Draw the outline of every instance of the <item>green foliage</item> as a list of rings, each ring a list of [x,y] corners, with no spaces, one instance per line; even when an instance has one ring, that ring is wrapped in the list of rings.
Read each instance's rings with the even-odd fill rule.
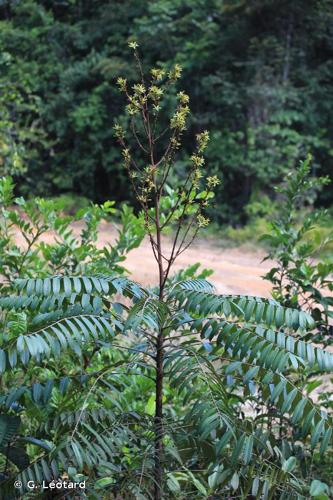
[[[241,221],[247,217],[270,215],[271,186],[310,148],[315,152],[314,176],[330,171],[331,148],[328,139],[331,127],[329,77],[331,73],[330,0],[315,1],[305,7],[303,2],[197,2],[192,1],[116,2],[116,9],[107,2],[55,2],[33,0],[0,4],[0,46],[5,58],[0,88],[19,88],[12,101],[6,89],[1,101],[0,140],[5,146],[19,144],[28,167],[20,192],[75,192],[98,200],[134,198],[144,213],[138,219],[126,205],[121,211],[122,224],[115,246],[101,248],[97,245],[98,223],[116,213],[112,202],[84,207],[75,215],[64,216],[55,200],[16,198],[11,178],[2,178],[0,185],[1,208],[0,387],[0,490],[2,498],[42,497],[46,491],[28,491],[28,483],[61,479],[86,482],[83,498],[239,498],[282,499],[328,498],[333,493],[329,477],[317,467],[320,461],[329,465],[333,448],[331,402],[311,400],[310,394],[333,369],[333,355],[311,340],[322,340],[322,323],[327,327],[331,304],[320,290],[329,280],[330,264],[308,264],[309,242],[302,242],[319,216],[311,215],[301,227],[295,226],[294,205],[312,203],[315,178],[309,181],[310,163],[305,161],[278,196],[288,199],[270,240],[281,266],[270,274],[276,288],[273,301],[249,296],[219,295],[195,266],[169,278],[173,262],[188,247],[199,228],[209,223],[204,214],[221,171],[226,190],[217,192],[217,220]],[[140,243],[144,232],[148,233],[159,274],[159,286],[150,290],[126,278],[122,264],[127,251]],[[122,49],[128,41],[135,54],[140,81]],[[207,155],[212,169],[206,176],[202,154],[208,143],[207,123],[213,129]],[[127,101],[126,111],[111,84],[116,80]],[[120,154],[111,137],[113,124],[122,147]],[[6,171],[15,168],[15,155],[5,157]],[[174,231],[170,249],[161,237]],[[177,92],[173,84],[180,79],[185,91]],[[140,38],[141,62],[134,38]],[[268,195],[256,203],[255,192]],[[33,129],[35,136],[24,136],[24,131]],[[199,139],[193,155],[193,137]],[[311,303],[299,300],[311,294]],[[190,117],[188,101],[196,115]],[[134,193],[127,191],[131,179]],[[153,70],[145,77],[148,64]]]
[[[106,202],[101,205],[92,205],[78,210],[74,216],[63,215],[60,202],[38,198],[31,201],[15,197],[13,180],[9,177],[0,178],[0,273],[2,277],[1,287],[5,289],[18,277],[31,276],[46,276],[50,274],[75,274],[104,272],[109,274],[126,272],[122,264],[125,259],[126,253],[140,244],[144,234],[141,221],[135,216],[130,208],[124,205],[120,211],[115,210],[113,202]],[[97,244],[98,228],[102,220],[108,220],[110,215],[119,215],[121,224],[115,243],[101,247]],[[78,230],[74,225],[79,223]]]
[[[263,217],[253,217],[243,226],[234,227],[230,226],[223,226],[223,228],[218,231],[221,235],[221,240],[223,234],[226,244],[237,246],[244,245],[249,245],[247,246],[255,245],[257,249],[262,237],[270,228],[269,223],[267,219]]]
[[[310,157],[300,164],[296,172],[286,178],[285,183],[279,191],[281,205],[271,226],[271,231],[263,237],[270,247],[269,257],[274,259],[276,264],[265,276],[273,285],[273,296],[283,304],[295,308],[302,307],[311,314],[316,324],[316,330],[304,337],[324,345],[332,345],[332,333],[333,301],[332,297],[333,285],[333,263],[331,257],[324,260],[316,258],[318,253],[322,254],[332,243],[332,235],[330,229],[323,235],[319,227],[327,223],[328,213],[321,211],[309,211],[305,217],[300,217],[299,210],[304,213],[304,205],[312,201],[314,194],[326,180],[313,178],[310,174]],[[331,411],[332,405],[330,388],[326,388],[320,375],[311,369],[304,369],[301,383],[308,395],[316,389],[320,392],[318,398],[321,405]],[[319,498],[328,498],[328,492],[327,485],[315,479],[311,484],[310,495]],[[325,469],[331,469],[331,451],[323,458],[315,460],[315,465],[321,474],[323,479],[327,480]]]
[[[149,238],[155,259],[158,263],[160,292],[161,296],[172,266],[177,257],[187,249],[201,228],[206,227],[211,221],[206,215],[216,188],[220,183],[219,177],[207,175],[205,171],[205,159],[204,154],[209,141],[209,134],[207,130],[201,132],[196,135],[196,143],[193,153],[185,164],[182,174],[177,176],[177,162],[190,116],[189,96],[183,91],[177,91],[176,85],[181,76],[182,68],[177,64],[169,69],[155,67],[145,74],[138,49],[138,43],[134,41],[129,43],[129,47],[133,50],[134,58],[138,71],[138,81],[130,87],[126,78],[121,77],[117,78],[117,85],[126,98],[126,115],[131,133],[130,137],[120,123],[115,123],[114,128],[115,135],[122,149],[123,165],[129,177],[136,200],[142,210],[145,230]],[[161,237],[170,233],[172,228],[175,234],[170,252],[162,252]],[[166,108],[166,104],[172,97],[175,101],[171,112]]]
[[[90,200],[82,196],[77,196],[72,193],[70,194],[63,194],[56,197],[52,198],[56,203],[56,205],[64,214],[69,215],[75,215],[79,210],[87,208],[90,206]]]
[[[314,192],[327,182],[326,178],[316,178],[311,176],[310,163],[310,157],[307,160],[301,163],[295,173],[291,173],[286,179],[284,186],[278,190],[281,197],[280,209],[275,219],[272,223],[270,232],[262,237],[270,246],[269,257],[275,260],[276,264],[264,277],[273,283],[273,296],[284,305],[297,308],[301,306],[311,314],[317,324],[318,333],[314,339],[328,343],[332,342],[331,320],[333,316],[333,300],[331,296],[333,289],[333,259],[315,260],[315,256],[333,242],[333,233],[328,233],[323,239],[317,225],[323,224],[328,215],[326,211],[310,211],[304,218],[299,221],[299,209],[312,200]]]
[[[123,75],[131,86],[135,77],[132,65],[128,62],[127,41],[134,38],[140,40],[144,67],[169,68],[177,62],[183,67],[182,86],[189,96],[194,116],[191,120],[177,167],[179,174],[192,151],[193,140],[198,131],[209,127],[211,139],[207,152],[211,173],[223,178],[224,190],[218,188],[216,209],[210,215],[220,222],[242,224],[247,218],[244,208],[258,189],[271,196],[273,185],[309,151],[314,154],[313,172],[317,175],[332,174],[332,154],[330,139],[332,134],[331,89],[332,67],[331,0],[315,0],[311,2],[276,0],[260,2],[181,1],[158,0],[153,2],[128,0],[110,5],[108,0],[97,2],[59,2],[28,0],[22,2],[2,2],[0,6],[1,106],[0,135],[4,145],[13,144],[9,158],[2,147],[1,156],[6,156],[6,170],[12,172],[17,149],[21,164],[29,170],[20,183],[20,193],[49,194],[72,191],[100,202],[110,198],[118,201],[133,199],[121,163],[121,155],[112,138],[113,121],[126,122],[113,82]],[[331,189],[325,189],[319,197],[328,206],[332,201]],[[167,109],[173,104],[172,100],[164,104]]]
[[[15,282],[15,293],[1,298],[3,330],[0,359],[2,379],[0,434],[8,445],[0,450],[7,458],[7,466],[2,476],[1,493],[14,499],[13,480],[21,480],[23,485],[17,494],[28,494],[26,482],[64,478],[86,481],[86,494],[100,498],[123,496],[127,498],[151,498],[153,485],[154,429],[154,359],[156,352],[156,332],[162,328],[165,348],[164,445],[165,477],[163,487],[165,498],[206,498],[211,495],[224,496],[238,494],[242,499],[251,494],[256,498],[304,498],[328,491],[328,487],[317,479],[311,482],[311,463],[305,459],[310,450],[323,454],[332,444],[332,418],[314,404],[297,386],[297,373],[308,366],[317,371],[332,370],[333,355],[300,340],[295,341],[291,333],[311,331],[314,324],[311,316],[299,310],[286,308],[271,300],[215,294],[213,286],[203,278],[168,281],[164,303],[154,293],[123,277],[59,276],[53,278],[21,279]],[[17,447],[23,450],[20,463],[14,458]],[[282,434],[277,424],[280,418],[284,421]]]
[[[27,171],[28,166],[36,160],[38,156],[38,148],[44,149],[50,146],[50,142],[47,138],[45,132],[40,125],[41,115],[41,99],[36,95],[32,95],[29,83],[26,78],[13,82],[8,75],[8,71],[11,65],[15,64],[13,55],[3,49],[0,41],[0,68],[1,72],[0,81],[0,175],[21,175]],[[23,119],[17,120],[18,115]]]

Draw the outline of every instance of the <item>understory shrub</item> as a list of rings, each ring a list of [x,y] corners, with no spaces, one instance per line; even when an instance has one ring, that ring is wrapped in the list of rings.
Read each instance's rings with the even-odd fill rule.
[[[300,219],[299,214],[309,200],[311,201],[316,190],[330,181],[326,178],[318,178],[311,176],[311,158],[300,164],[296,171],[287,176],[284,184],[278,189],[280,196],[280,208],[271,224],[271,231],[262,236],[262,240],[269,244],[270,248],[266,259],[270,258],[275,261],[275,266],[263,277],[273,284],[273,297],[285,306],[297,308],[301,307],[312,315],[317,327],[317,333],[315,337],[311,334],[308,338],[328,344],[333,344],[333,331],[332,327],[333,319],[333,259],[328,257],[318,258],[318,254],[322,254],[333,242],[333,232],[327,225],[327,231],[323,234],[319,227],[329,223],[329,216],[326,210],[312,210]]]
[[[14,193],[15,186],[11,177],[2,177],[0,181],[0,265],[1,289],[6,290],[17,277],[47,276],[51,274],[70,274],[100,272],[124,274],[125,269],[122,265],[127,253],[132,249],[138,247],[142,240],[144,233],[141,220],[133,214],[132,209],[124,205],[120,211],[115,209],[113,202],[106,202],[101,205],[93,204],[79,210],[73,216],[65,215],[62,210],[63,205],[55,200],[37,198],[28,201],[21,197],[17,198]],[[101,248],[98,244],[98,230],[102,220],[110,220],[110,216],[120,218],[113,244],[105,245]]]
[[[206,213],[219,180],[206,174],[203,154],[209,138],[208,131],[197,134],[197,145],[186,169],[175,184],[175,163],[190,112],[188,94],[174,90],[182,68],[153,68],[149,76],[144,73],[135,42],[131,42],[140,76],[139,82],[130,85],[123,77],[117,81],[128,102],[122,124],[115,124],[115,133],[121,145],[125,167],[142,210],[145,231],[150,241],[159,272],[159,283],[150,289],[111,272],[96,261],[82,269],[79,259],[61,275],[46,265],[38,276],[16,277],[0,299],[2,332],[0,351],[1,393],[0,438],[2,471],[0,489],[5,499],[48,494],[37,485],[59,479],[81,482],[85,487],[78,493],[85,498],[143,499],[230,498],[284,499],[329,498],[329,486],[313,473],[313,457],[324,457],[332,447],[332,416],[305,394],[298,382],[305,369],[328,374],[333,368],[333,355],[303,339],[317,327],[313,317],[298,307],[286,307],[277,301],[248,296],[218,295],[205,274],[190,278],[197,268],[172,277],[172,265],[191,243],[200,229],[209,223]],[[159,118],[167,103],[175,103],[175,110],[169,118]],[[171,245],[163,239],[172,227]],[[64,491],[58,493],[71,498],[78,494]],[[131,138],[126,137],[125,124],[132,131]],[[37,487],[29,491],[29,481]]]

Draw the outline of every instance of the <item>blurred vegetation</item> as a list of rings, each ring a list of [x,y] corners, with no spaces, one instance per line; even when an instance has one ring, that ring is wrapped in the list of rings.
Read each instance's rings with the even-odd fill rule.
[[[218,0],[95,1],[91,0],[0,0],[0,322],[3,333],[0,340],[0,498],[40,497],[41,492],[27,492],[27,482],[60,477],[88,481],[85,498],[232,498],[328,500],[333,496],[332,474],[333,420],[332,382],[333,354],[320,348],[332,345],[332,261],[317,258],[332,250],[331,230],[333,193],[328,181],[332,173],[332,114],[332,1]],[[215,201],[206,211],[214,221],[213,232],[230,242],[264,244],[273,267],[265,276],[272,284],[273,299],[218,294],[206,279],[213,271],[195,265],[169,276],[175,258],[187,248],[186,238],[194,220],[194,235],[210,221],[205,216],[208,198]],[[147,232],[159,267],[159,286],[147,289],[127,279],[124,263],[128,252],[139,245]],[[97,245],[100,223],[115,216],[121,225],[113,245]],[[128,56],[128,40],[141,70],[134,40],[139,39],[144,72],[153,65],[152,82],[136,84],[135,66]],[[141,151],[142,130],[158,114],[153,129],[147,128],[149,167]],[[174,238],[170,255],[165,256],[162,233]],[[163,152],[168,134],[159,134],[159,127],[171,130],[170,148]],[[167,80],[179,79],[184,91],[178,93]],[[208,128],[211,138],[207,150],[208,178],[202,152],[208,141]],[[115,86],[116,80],[129,99],[128,107]],[[135,114],[144,117],[141,129],[132,122]],[[22,479],[20,490],[13,491],[14,478]],[[207,191],[200,192],[201,177],[207,181]],[[186,171],[193,182],[186,192]],[[199,138],[196,153],[191,156],[195,137]],[[169,78],[156,77],[164,67]],[[217,187],[216,197],[210,196],[209,188]],[[187,93],[193,113],[188,117]],[[128,128],[134,136],[124,140]],[[113,128],[122,147],[117,146]]]
[[[121,163],[121,154],[112,135],[114,120],[126,124],[121,98],[113,83],[121,75],[134,82],[134,67],[128,58],[127,41],[133,38],[139,39],[144,66],[168,67],[178,62],[183,68],[181,85],[189,95],[193,114],[185,139],[184,148],[177,169],[182,172],[188,159],[195,134],[206,128],[210,129],[211,139],[207,153],[210,173],[219,175],[222,180],[211,215],[217,222],[241,225],[255,216],[251,212],[257,199],[269,209],[271,199],[275,197],[272,187],[310,151],[313,155],[312,176],[332,175],[333,168],[331,136],[333,131],[331,82],[333,69],[332,0],[289,1],[283,0],[244,1],[196,0],[159,0],[152,2],[137,0],[108,1],[74,0],[3,0],[0,4],[0,103],[1,107],[0,128],[1,157],[0,168],[7,175],[9,165],[15,167],[14,174],[26,171],[19,179],[19,193],[51,196],[72,192],[100,203],[108,199],[133,201]],[[318,197],[317,205],[330,206],[333,200],[332,188],[325,187]]]
[[[106,202],[102,205],[90,204],[83,207],[72,215],[63,214],[64,206],[68,211],[69,205],[67,199],[48,200],[40,198],[28,201],[21,197],[14,197],[15,186],[11,177],[1,177],[0,182],[0,293],[6,294],[11,288],[13,281],[19,277],[43,277],[51,274],[102,273],[115,274],[124,274],[128,272],[122,265],[128,252],[140,245],[144,235],[142,220],[134,215],[132,209],[124,205],[121,210],[116,210],[113,202]],[[97,246],[97,238],[100,225],[103,220],[110,220],[111,216],[119,219],[121,226],[113,244],[108,243],[101,248]],[[75,223],[79,223],[79,230],[75,231]]]
[[[333,231],[327,232],[318,230],[318,225],[327,222],[327,212],[322,210],[310,211],[300,219],[299,211],[321,186],[328,183],[327,177],[310,178],[311,156],[296,169],[295,175],[287,175],[283,185],[277,189],[281,196],[281,206],[271,224],[270,231],[260,238],[269,244],[270,250],[266,258],[274,259],[274,267],[263,277],[272,283],[272,296],[280,303],[287,307],[302,308],[311,314],[317,325],[317,335],[309,334],[306,338],[325,344],[332,344],[333,292],[333,263],[332,259],[317,261],[313,258],[333,245]]]
[[[113,202],[84,206],[72,217],[62,212],[69,208],[68,196],[54,200],[17,198],[11,177],[0,178],[0,325],[3,333],[0,340],[0,496],[9,500],[50,496],[30,485],[59,483],[62,497],[76,499],[78,491],[68,492],[60,480],[80,482],[80,498],[163,500],[232,498],[264,500],[330,500],[333,490],[331,473],[333,436],[332,390],[321,386],[333,371],[333,355],[317,344],[332,344],[332,299],[321,291],[332,291],[332,264],[310,261],[315,248],[302,239],[325,213],[311,210],[303,220],[299,212],[310,204],[318,188],[327,183],[326,177],[311,177],[311,157],[300,164],[293,175],[288,175],[279,190],[280,204],[272,208],[267,200],[254,198],[247,208],[251,216],[272,216],[270,232],[265,238],[277,265],[265,276],[273,283],[273,300],[251,296],[219,295],[207,278],[213,271],[195,264],[169,277],[175,247],[177,257],[188,245],[183,238],[178,249],[176,230],[170,255],[161,240],[153,237],[162,234],[165,225],[185,225],[185,238],[195,216],[197,228],[203,227],[202,199],[198,177],[204,167],[203,151],[208,142],[208,133],[199,134],[190,172],[191,183],[184,181],[177,195],[168,185],[168,172],[175,166],[174,157],[153,158],[155,168],[152,172],[137,164],[125,146],[124,158],[131,181],[135,172],[137,196],[146,218],[134,216],[132,209],[123,204],[119,234],[113,245],[97,247],[98,228],[101,221],[117,214]],[[155,260],[161,264],[158,286],[146,288],[128,279],[121,264],[129,251],[139,245],[146,230],[155,245]],[[142,105],[149,146],[153,144],[158,125],[151,134],[151,109],[156,112],[156,95],[162,95],[154,80],[147,92],[138,84],[129,98],[128,114]],[[186,94],[179,92],[170,144],[180,144],[184,128],[184,111],[188,115]],[[121,144],[125,133],[118,125],[115,129]],[[150,209],[144,194],[156,198]],[[207,187],[216,183],[208,176]],[[147,227],[150,216],[156,223]]]

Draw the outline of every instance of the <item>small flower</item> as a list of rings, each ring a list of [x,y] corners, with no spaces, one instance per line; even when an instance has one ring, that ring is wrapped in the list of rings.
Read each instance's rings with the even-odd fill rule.
[[[158,81],[163,79],[163,78],[165,75],[165,71],[162,69],[154,68],[150,70],[153,78]]]
[[[156,188],[155,184],[152,179],[150,179],[146,181],[147,183],[146,188],[143,190],[148,194]]]
[[[138,108],[132,105],[127,105],[126,107],[127,111],[130,116],[133,116],[139,112]]]
[[[198,145],[198,150],[199,152],[203,152],[206,148],[209,141],[209,133],[206,129],[205,131],[197,135],[196,137]]]
[[[136,50],[139,45],[136,41],[132,41],[128,43],[129,48],[133,48],[131,49]]]
[[[182,67],[178,64],[177,64],[169,71],[168,76],[170,80],[177,80],[180,78],[182,71]]]
[[[195,167],[198,168],[202,167],[204,164],[204,159],[203,157],[196,154],[192,154],[192,156],[190,158]]]
[[[207,177],[207,184],[208,188],[213,188],[220,184],[220,181],[216,175],[214,176]]]
[[[199,214],[197,215],[197,219],[198,227],[200,228],[205,227],[209,224],[210,220],[210,219],[205,217],[201,214]]]
[[[181,145],[181,143],[178,139],[177,137],[172,137],[170,143],[171,141],[171,144],[174,149],[178,149]]]
[[[179,92],[178,92],[177,96],[179,100],[182,104],[188,104],[189,102],[189,97],[185,92],[181,91]]]
[[[121,77],[120,76],[117,80],[117,84],[120,90],[122,91],[126,91],[127,80]]]
[[[128,148],[124,148],[122,151],[122,156],[123,154],[124,159],[126,162],[130,161],[131,158],[130,151]]]
[[[199,179],[203,177],[203,175],[201,171],[199,170],[201,169],[196,169],[194,172],[194,178],[199,180]]]
[[[180,129],[178,130],[182,131],[186,129],[186,118],[190,111],[188,106],[180,106],[172,117],[170,123],[171,128]]]
[[[162,98],[163,94],[163,89],[160,88],[155,85],[150,86],[149,95],[150,96],[152,100],[156,102]]]
[[[135,84],[133,85],[133,89],[136,94],[144,94],[146,91],[145,86],[143,84],[139,83],[140,84]]]
[[[125,135],[124,129],[123,129],[121,125],[117,124],[115,124],[114,127],[113,126],[115,136],[119,139],[124,139]]]
[[[137,97],[130,96],[129,99],[130,103],[126,106],[127,112],[132,116],[136,114],[140,111],[140,102]]]
[[[148,196],[143,195],[139,195],[138,194],[137,199],[141,204],[146,204],[148,200],[147,197]]]
[[[200,180],[203,176],[202,171],[201,173],[200,169],[195,169],[193,173],[192,183],[194,188],[197,189],[199,188],[199,182]]]

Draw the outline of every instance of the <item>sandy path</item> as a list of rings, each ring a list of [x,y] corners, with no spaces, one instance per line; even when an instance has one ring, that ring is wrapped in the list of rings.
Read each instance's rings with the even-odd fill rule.
[[[215,285],[218,291],[222,293],[236,293],[269,297],[271,287],[269,282],[260,277],[271,268],[272,262],[262,262],[264,254],[261,249],[256,252],[241,248],[223,249],[209,239],[205,240],[200,238],[176,260],[173,270],[176,271],[189,265],[200,262],[203,268],[211,268],[214,272],[210,279]],[[133,279],[144,284],[157,284],[157,268],[149,242],[146,238],[139,248],[132,250],[128,255],[124,266],[130,271]],[[102,223],[99,234],[99,246],[114,241],[115,231],[112,224]],[[170,249],[170,242],[165,238],[164,243],[166,250]]]
[[[208,279],[214,283],[219,293],[230,293],[256,295],[266,297],[270,296],[271,284],[260,277],[272,267],[272,262],[262,262],[265,253],[260,249],[255,251],[244,248],[223,248],[210,238],[198,238],[189,249],[179,256],[174,265],[173,272],[200,261],[202,268],[210,268],[215,272]],[[139,248],[133,250],[128,254],[124,265],[131,273],[131,278],[145,285],[158,284],[157,264],[154,259],[149,241],[146,237]],[[98,242],[99,247],[113,243],[117,235],[117,228],[114,223],[102,222],[99,227]],[[75,222],[72,227],[76,236],[79,236],[83,226],[81,222]],[[55,234],[50,232],[43,235],[41,240],[52,244]],[[16,236],[16,242],[21,246],[25,247],[25,243],[19,231]],[[169,239],[165,238],[163,242],[166,255],[171,248]]]
[[[174,266],[174,271],[199,262],[203,268],[208,268],[213,270],[214,272],[209,279],[214,283],[220,293],[235,293],[255,295],[268,296],[270,291],[270,284],[260,277],[269,270],[269,266],[262,264],[260,255],[243,251],[240,249],[222,249],[210,244],[205,244],[200,242],[179,257]],[[126,262],[126,266],[131,273],[134,279],[145,284],[157,283],[157,269],[154,261],[152,263],[152,255],[150,245],[145,242],[140,248],[132,251],[128,256]]]
[[[262,249],[254,251],[244,247],[224,249],[218,245],[218,240],[214,241],[210,238],[197,240],[190,248],[179,257],[174,266],[174,272],[200,261],[202,268],[209,268],[215,272],[208,278],[216,287],[218,292],[252,295],[270,297],[271,284],[267,281],[262,279],[262,275],[266,273],[273,265],[272,261],[261,262],[265,255]],[[158,278],[156,265],[148,239],[145,239],[140,246],[129,253],[124,264],[131,274],[131,278],[145,285],[156,284]],[[102,222],[99,229],[98,246],[113,244],[117,235],[117,228],[113,223]],[[311,393],[312,400],[317,401],[320,393],[332,391],[331,374],[321,376],[323,383]],[[55,234],[49,233],[42,236],[43,240],[52,243]],[[74,232],[78,236],[82,228],[82,223],[75,223],[73,226]],[[165,250],[170,250],[170,240],[164,239]],[[18,234],[16,241],[24,246],[23,238]],[[327,349],[333,352],[333,346]]]

